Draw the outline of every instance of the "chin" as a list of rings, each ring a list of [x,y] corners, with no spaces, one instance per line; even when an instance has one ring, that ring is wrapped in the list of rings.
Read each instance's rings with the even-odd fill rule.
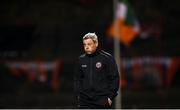
[[[91,55],[89,54],[93,54],[90,52],[86,52],[86,54]]]

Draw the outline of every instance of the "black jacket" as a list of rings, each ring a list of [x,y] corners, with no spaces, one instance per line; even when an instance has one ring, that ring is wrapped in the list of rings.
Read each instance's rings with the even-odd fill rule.
[[[75,76],[75,91],[77,95],[81,97],[82,96],[86,98],[92,98],[104,96],[109,98],[112,99],[117,95],[117,93],[119,86],[119,75],[118,71],[117,66],[113,57],[113,56],[106,52],[102,50],[97,50],[94,54],[90,55],[84,54],[80,56],[78,60],[78,64],[76,65]]]

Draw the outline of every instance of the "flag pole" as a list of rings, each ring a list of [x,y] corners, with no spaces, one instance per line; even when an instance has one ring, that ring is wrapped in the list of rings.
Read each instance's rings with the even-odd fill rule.
[[[113,13],[114,11],[113,15],[114,14],[113,18],[115,22],[114,28],[115,30],[114,46],[114,55],[117,65],[119,73],[119,77],[121,78],[120,67],[120,40],[119,29],[120,31],[118,23],[116,21],[116,16],[117,8],[119,1],[117,0],[113,0]],[[116,98],[115,99],[115,108],[117,109],[121,109],[121,89],[120,91],[121,87],[119,87],[118,94]]]

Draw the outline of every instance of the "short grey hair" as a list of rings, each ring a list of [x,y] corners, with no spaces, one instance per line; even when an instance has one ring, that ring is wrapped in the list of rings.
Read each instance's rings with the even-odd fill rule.
[[[88,33],[84,35],[83,40],[90,39],[94,40],[93,41],[93,42],[98,43],[98,38],[96,34],[94,33]]]

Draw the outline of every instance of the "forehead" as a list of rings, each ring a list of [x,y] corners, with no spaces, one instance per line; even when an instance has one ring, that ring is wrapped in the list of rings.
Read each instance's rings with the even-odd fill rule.
[[[94,43],[94,41],[90,38],[86,39],[85,40],[84,38],[83,43]]]

